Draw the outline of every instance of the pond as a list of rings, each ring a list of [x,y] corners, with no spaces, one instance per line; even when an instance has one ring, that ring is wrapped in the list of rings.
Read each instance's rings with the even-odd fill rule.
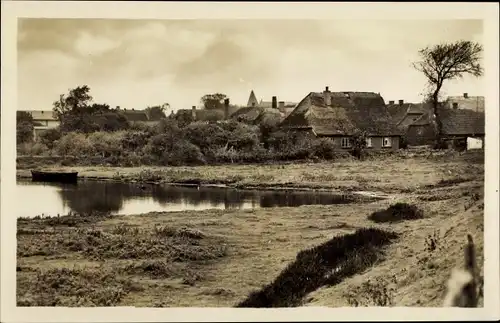
[[[16,217],[33,217],[39,215],[64,215],[70,212],[85,213],[93,211],[109,212],[113,214],[138,214],[156,211],[168,212],[190,210],[223,209],[244,209],[308,205],[323,204],[321,205],[371,202],[380,198],[336,194],[332,192],[282,191],[241,190],[241,189],[205,187],[191,187],[160,185],[145,185],[132,183],[89,181],[81,181],[75,184],[40,183],[28,181],[17,181],[16,193],[25,203],[19,203],[16,209]]]

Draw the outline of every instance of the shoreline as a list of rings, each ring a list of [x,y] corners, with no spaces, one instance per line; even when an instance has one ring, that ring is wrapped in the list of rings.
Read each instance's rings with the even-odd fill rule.
[[[324,191],[347,190],[350,194],[365,188],[394,193],[389,198],[367,203],[357,202],[346,204],[261,208],[245,210],[229,209],[192,210],[135,214],[101,215],[25,218],[17,220],[17,306],[39,306],[53,302],[73,306],[93,304],[106,305],[109,299],[117,306],[186,307],[192,306],[233,307],[276,280],[297,258],[301,251],[329,243],[333,238],[349,235],[360,229],[373,228],[396,232],[401,238],[384,248],[385,256],[371,266],[343,278],[333,286],[314,287],[303,299],[306,306],[348,306],[351,296],[370,307],[371,294],[362,287],[369,280],[377,284],[374,288],[391,290],[388,296],[395,306],[440,306],[443,291],[452,269],[463,265],[463,245],[469,232],[477,245],[478,264],[482,273],[484,237],[484,164],[454,159],[446,161],[420,160],[356,162],[259,166],[161,167],[120,168],[114,167],[67,167],[47,166],[53,170],[74,169],[82,180],[166,183],[184,181],[183,186],[194,186],[193,181],[225,187],[274,187],[282,190],[288,188],[321,187]],[[371,220],[371,215],[405,203],[422,209],[423,217],[395,222],[378,222]],[[17,179],[29,179],[29,168],[17,171]],[[39,289],[39,286],[58,286],[62,284],[68,288]],[[89,290],[85,299],[77,297],[82,289]],[[438,248],[429,249],[427,241],[434,241]],[[305,267],[296,267],[298,276]],[[106,295],[100,299],[91,295]]]
[[[132,183],[154,185],[159,185],[183,187],[217,188],[226,189],[232,189],[258,191],[287,191],[310,192],[314,193],[317,192],[327,192],[337,194],[345,194],[347,193],[355,195],[361,195],[369,197],[382,198],[388,198],[392,195],[379,191],[369,191],[365,190],[355,191],[351,189],[347,190],[339,190],[332,187],[300,186],[288,186],[266,185],[250,185],[228,184],[221,183],[221,184],[202,183],[198,184],[178,182],[158,181],[139,181],[132,179],[116,179],[107,177],[85,176],[78,176],[78,180],[87,181],[112,182],[119,183]],[[16,180],[28,181],[32,177],[30,176],[17,174]]]

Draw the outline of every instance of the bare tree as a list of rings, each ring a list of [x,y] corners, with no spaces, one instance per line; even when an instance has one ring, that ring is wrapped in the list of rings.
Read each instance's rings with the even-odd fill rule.
[[[414,68],[423,73],[427,79],[429,87],[429,98],[432,105],[437,127],[437,139],[440,143],[442,135],[442,121],[439,116],[439,95],[445,81],[463,77],[466,73],[478,77],[483,75],[483,68],[480,63],[483,47],[479,43],[461,40],[455,42],[436,45],[419,50],[420,60],[413,63]]]

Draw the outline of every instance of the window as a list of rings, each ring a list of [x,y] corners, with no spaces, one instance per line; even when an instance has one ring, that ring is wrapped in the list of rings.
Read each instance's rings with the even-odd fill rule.
[[[341,147],[344,148],[349,148],[351,145],[350,138],[346,137],[342,137],[344,138],[341,138]]]
[[[366,146],[367,148],[371,148],[372,146],[372,139],[373,138],[370,137],[366,138]]]
[[[389,137],[384,137],[383,140],[383,147],[391,147],[392,145],[391,138]]]

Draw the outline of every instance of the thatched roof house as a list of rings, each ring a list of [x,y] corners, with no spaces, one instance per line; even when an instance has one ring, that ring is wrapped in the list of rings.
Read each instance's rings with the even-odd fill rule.
[[[444,140],[464,140],[469,137],[476,138],[484,138],[485,134],[485,112],[478,112],[468,109],[452,109],[444,107],[439,109],[439,114],[442,125],[442,135]],[[436,137],[436,128],[433,113],[429,112],[423,115],[408,127],[407,135],[409,144],[419,145],[432,144]]]
[[[421,103],[407,103],[400,99],[398,103],[394,103],[394,101],[390,101],[387,105],[387,109],[392,119],[394,124],[398,126],[401,130],[406,131],[409,125],[413,123],[423,115],[429,111],[431,111],[431,108],[429,104]]]
[[[143,110],[136,110],[134,109],[130,110],[124,109],[119,111],[126,117],[128,121],[133,123],[136,122],[147,122],[149,119],[147,113]]]
[[[238,110],[231,115],[231,118],[240,122],[245,122],[255,124],[259,124],[263,122],[267,122],[278,123],[284,119],[285,115],[277,109],[255,106],[253,107],[245,107]]]
[[[319,137],[332,137],[343,148],[351,147],[349,138],[359,131],[364,131],[369,137],[367,145],[376,148],[399,148],[399,137],[402,133],[394,123],[382,97],[378,93],[368,92],[331,92],[327,86],[324,92],[311,92],[302,100],[288,117],[282,122],[281,127],[285,129],[299,131],[308,131]]]

